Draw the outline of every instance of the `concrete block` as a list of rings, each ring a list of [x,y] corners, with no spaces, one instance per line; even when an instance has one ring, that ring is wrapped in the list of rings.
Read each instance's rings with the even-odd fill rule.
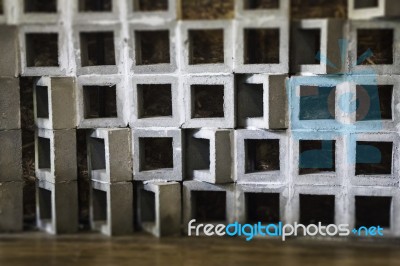
[[[281,220],[284,224],[286,220],[286,207],[288,203],[288,198],[289,196],[287,187],[280,185],[268,185],[268,186],[260,184],[241,184],[236,186],[236,221],[243,223],[255,224],[259,222],[263,224],[279,223]]]
[[[181,90],[183,91],[184,99],[184,113],[186,114],[185,123],[181,126],[184,128],[199,128],[203,127],[222,128],[235,128],[235,103],[234,80],[234,75],[219,75],[189,76],[189,75],[182,78]]]
[[[132,233],[133,229],[133,187],[132,182],[121,182],[110,184],[101,182],[93,181],[91,182],[90,205],[90,220],[92,229],[101,232],[101,233],[109,236],[118,235],[124,235]]]
[[[49,129],[70,129],[76,127],[76,109],[75,90],[76,83],[74,78],[64,77],[41,77],[36,83],[34,89],[34,105],[35,123],[37,127]]]
[[[145,128],[137,128],[132,130],[133,148],[133,179],[140,181],[158,180],[169,181],[182,181],[183,177],[183,138],[181,129],[169,128],[153,128],[149,129]]]
[[[288,136],[286,132],[282,131],[248,130],[235,130],[234,135],[235,142],[234,147],[234,153],[235,181],[238,183],[268,183],[272,184],[277,183],[284,183],[287,181],[287,177],[289,157],[289,149]]]
[[[194,181],[183,181],[183,225],[184,233],[188,234],[188,223],[193,219],[197,220],[192,224],[195,225],[200,223],[219,224],[227,224],[235,222],[235,184],[212,184],[204,182]],[[193,234],[196,232],[190,232]]]
[[[348,149],[355,152],[347,153],[349,165],[348,166],[348,175],[351,185],[358,186],[366,186],[370,187],[383,186],[388,186],[399,187],[399,136],[397,133],[383,132],[373,132],[371,133],[357,133],[351,134],[348,144]]]
[[[182,213],[181,204],[182,201],[181,196],[181,185],[177,182],[145,182],[138,187],[138,204],[137,208],[138,212],[138,222],[140,227],[145,231],[152,234],[157,237],[176,235],[180,235],[181,231],[181,211]]]
[[[20,114],[20,96],[19,79],[11,77],[10,78],[4,77],[0,77],[0,130],[5,130],[18,129],[21,127]]]
[[[289,73],[289,21],[287,18],[263,17],[262,18],[249,20],[238,20],[234,22],[235,33],[234,70],[235,73]]]
[[[15,77],[19,76],[20,72],[19,57],[19,48],[18,29],[16,26],[12,26],[0,25],[0,31],[1,35],[0,42],[0,51],[8,51],[3,53],[2,52],[2,57],[0,67],[0,76],[5,77]]]
[[[132,180],[132,161],[131,138],[131,134],[130,129],[126,128],[127,129],[96,129],[90,132],[87,139],[88,161],[88,169],[90,178],[97,181],[111,183],[115,182],[130,181]]]
[[[126,127],[128,123],[129,112],[127,109],[127,93],[124,84],[123,77],[118,75],[114,76],[103,75],[101,76],[80,76],[77,81],[78,84],[76,93],[77,103],[77,120],[79,128],[98,128],[121,127]]]
[[[389,237],[400,237],[400,208],[399,203],[400,196],[398,188],[391,188],[377,187],[373,188],[369,187],[352,187],[349,192],[348,197],[348,214],[349,212],[348,223],[351,228],[363,226],[369,227],[372,226],[380,226],[383,230],[384,238]],[[374,216],[370,214],[374,212]]]
[[[233,61],[233,50],[232,46],[233,40],[232,22],[228,20],[213,20],[211,21],[204,20],[200,21],[183,21],[179,23],[180,33],[180,48],[182,51],[180,58],[180,65],[181,71],[193,73],[216,72],[232,73]]]
[[[77,180],[76,137],[76,129],[66,130],[59,130],[37,129],[35,133],[35,172],[38,179],[53,183],[62,182],[73,181]]]
[[[231,144],[233,137],[233,130],[223,130],[203,128],[199,130],[192,130],[187,132],[186,143],[186,176],[187,178],[210,183],[228,183],[233,182],[232,157]]]
[[[169,21],[177,19],[177,15],[178,5],[179,1],[173,0],[160,0],[149,2],[147,1],[135,0],[133,1],[128,1],[128,11],[129,9],[128,17],[129,21],[134,22],[139,22],[151,24],[156,20]]]
[[[21,74],[24,76],[65,76],[68,68],[68,40],[64,31],[60,30],[60,27],[56,25],[21,25],[19,28],[19,33],[21,64]]]
[[[400,16],[400,8],[396,0],[375,0],[377,1],[371,0],[367,1],[363,0],[348,0],[348,15],[349,19],[363,19],[396,17]]]
[[[179,88],[179,82],[177,77],[168,75],[153,75],[149,76],[145,75],[133,75],[131,90],[132,96],[128,97],[134,100],[130,108],[131,112],[130,119],[130,127],[179,127],[183,122],[182,106],[183,100]]]
[[[117,0],[113,0],[103,1],[101,3],[97,3],[97,1],[83,0],[73,1],[71,3],[72,13],[73,11],[72,22],[75,24],[92,24],[98,23],[103,21],[114,22],[118,22],[120,17],[120,11],[123,7],[121,6],[122,2]]]
[[[256,19],[264,17],[272,17],[275,19],[279,19],[282,17],[288,17],[290,14],[289,9],[290,11],[290,1],[288,0],[259,1],[245,0],[235,0],[235,15],[237,19]]]
[[[1,149],[0,154],[0,183],[5,182],[18,181],[22,181],[22,176],[23,172],[22,167],[22,147],[21,130],[11,130],[7,131],[0,131],[0,145]]]
[[[23,230],[23,182],[5,182],[0,184],[0,233],[13,232],[19,232]]]
[[[400,69],[399,65],[400,59],[400,28],[397,22],[388,20],[375,20],[373,21],[350,21],[348,34],[349,44],[349,72],[356,74],[387,75],[396,74],[400,74]],[[369,49],[372,54],[367,53]]]
[[[291,180],[294,184],[309,185],[338,185],[342,183],[346,173],[345,155],[347,151],[345,147],[345,141],[344,136],[327,131],[323,132],[315,131],[310,131],[302,134],[292,133],[290,139],[290,144],[292,151],[290,173]]]
[[[270,75],[257,74],[253,75],[238,75],[236,80],[237,98],[237,119],[238,126],[246,128],[257,127],[255,128],[276,129],[288,128],[287,96],[286,83],[287,75]]]
[[[78,75],[82,75],[99,74],[104,75],[122,73],[123,67],[122,49],[119,48],[122,46],[121,28],[119,24],[115,23],[116,24],[100,25],[75,25],[73,28],[73,41],[76,66],[76,71]],[[102,56],[98,56],[98,54],[102,54]]]
[[[291,73],[314,74],[324,74],[343,73],[345,68],[345,60],[343,60],[340,49],[339,41],[343,39],[344,24],[344,20],[338,19],[305,19],[293,22],[291,34]]]
[[[37,180],[36,185],[36,195],[37,217],[37,227],[41,230],[51,234],[72,234],[78,232],[78,188],[77,181],[55,183],[51,183],[41,180]]]
[[[176,49],[177,39],[176,35],[177,27],[176,22],[162,22],[164,23],[148,25],[150,24],[135,23],[130,25],[130,29],[131,39],[130,43],[131,47],[131,55],[133,60],[132,65],[132,71],[135,73],[146,73],[150,74],[157,73],[164,73],[175,72],[177,69],[177,47]]]

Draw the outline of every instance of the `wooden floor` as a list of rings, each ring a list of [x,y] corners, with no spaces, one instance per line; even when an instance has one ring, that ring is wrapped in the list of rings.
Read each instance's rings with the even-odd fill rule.
[[[258,239],[248,242],[240,238],[198,238],[189,237],[157,239],[147,235],[141,234],[127,237],[109,238],[95,234],[82,234],[74,236],[50,236],[39,233],[31,233],[22,235],[0,235],[0,266],[33,265],[47,266],[52,265],[83,265],[87,266],[114,265],[180,265],[184,266],[201,265],[272,265],[304,265],[308,266],[323,265],[332,265],[345,266],[349,265],[372,266],[377,265],[381,266],[400,265],[400,245],[393,243],[375,243],[363,244],[359,243],[300,240],[292,240],[285,242],[273,240]]]

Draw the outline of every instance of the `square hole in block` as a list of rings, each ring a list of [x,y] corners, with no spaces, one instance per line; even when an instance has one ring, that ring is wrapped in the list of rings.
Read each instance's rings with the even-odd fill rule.
[[[335,119],[335,91],[336,87],[329,87],[307,86],[300,86],[300,105],[299,120],[310,120],[331,119]]]
[[[335,172],[335,140],[299,140],[299,175],[308,174],[328,172]]]
[[[192,95],[192,118],[219,118],[224,117],[224,85],[191,85]]]
[[[108,217],[107,210],[107,192],[96,189],[92,189],[92,208],[93,220],[96,221],[107,221],[107,215]]]
[[[49,118],[49,108],[48,91],[48,87],[44,86],[36,86],[36,103],[37,117],[40,118]]]
[[[280,4],[280,0],[244,0],[244,9],[254,10],[263,9],[278,9]]]
[[[192,165],[194,170],[201,170],[210,171],[210,140],[208,139],[204,139],[191,137],[190,139],[191,151],[190,155],[192,159],[191,160]]]
[[[355,199],[355,217],[356,221],[355,222],[356,228],[363,226],[367,227],[375,226],[379,226],[383,228],[390,228],[392,197],[384,196],[356,196]]]
[[[247,192],[245,193],[246,211],[247,223],[256,223],[261,222],[262,224],[279,223],[280,219],[280,205],[279,200],[280,196],[279,193],[253,193]]]
[[[223,29],[216,29],[212,30],[189,30],[189,65],[204,64],[213,64],[224,63],[224,33]]]
[[[81,32],[80,35],[81,62],[82,67],[91,66],[112,65],[116,64],[115,58],[114,37],[114,32]]]
[[[262,118],[264,115],[263,106],[264,108],[263,99],[264,89],[263,84],[259,84],[239,83],[238,86],[238,114],[240,118]]]
[[[139,65],[170,64],[170,49],[169,30],[157,30],[155,31],[135,31],[136,59],[136,64]]]
[[[57,0],[24,0],[24,9],[25,13],[56,13],[57,11]]]
[[[291,0],[290,3],[291,19],[299,19],[322,18],[342,18],[347,19],[347,14],[348,0]]]
[[[43,188],[40,188],[39,186],[38,190],[39,210],[39,215],[41,220],[48,220],[52,219],[52,192]]]
[[[28,67],[54,67],[59,66],[58,57],[58,33],[26,33],[26,63]]]
[[[354,9],[369,8],[373,8],[378,7],[379,3],[378,4],[378,0],[354,0]]]
[[[296,61],[301,65],[312,65],[316,64],[317,66],[321,62],[315,57],[321,50],[321,29],[298,29],[296,36],[296,45],[300,48],[297,50],[296,57],[297,55]]]
[[[300,194],[300,223],[305,225],[314,224],[318,224],[320,221],[322,225],[334,224],[335,220],[335,195],[314,195]]]
[[[279,55],[280,47],[280,33],[279,29],[244,29],[244,64],[275,64],[279,63],[280,59]]]
[[[393,85],[356,85],[357,102],[356,117],[356,121],[379,120],[392,120],[392,107]]]
[[[234,0],[221,0],[217,1],[203,0],[181,0],[181,13],[183,19],[194,20],[203,20],[224,19],[232,19],[234,16]]]
[[[90,153],[90,158],[91,166],[92,170],[105,170],[106,168],[105,144],[104,139],[90,137],[89,141]]]
[[[245,156],[246,164],[246,173],[250,173],[259,172],[269,171],[280,170],[279,145],[279,139],[246,139],[245,142],[245,146],[246,152]]]
[[[134,6],[134,11],[167,11],[168,9],[168,0],[133,0]]]
[[[112,86],[83,86],[84,102],[84,115],[85,119],[106,118],[117,117],[116,89],[116,85]]]
[[[51,150],[50,139],[41,137],[38,137],[38,168],[41,169],[50,169],[51,167]]]
[[[155,193],[153,192],[142,189],[140,192],[140,208],[139,206],[140,216],[141,222],[155,223],[156,219],[156,212]]]
[[[79,0],[79,9],[78,7],[79,12],[111,12],[112,10],[112,0]]]
[[[356,164],[355,175],[390,175],[392,172],[392,158],[393,142],[361,141],[357,141],[356,146]]]
[[[207,222],[211,223],[216,222],[226,222],[226,192],[222,191],[191,191],[192,209],[192,218],[197,220],[195,222]]]
[[[159,117],[172,116],[172,97],[171,84],[138,84],[137,86],[139,114],[138,113],[139,118]]]
[[[357,58],[360,58],[369,48],[373,54],[373,55],[362,62],[357,62],[357,64],[370,65],[393,64],[393,52],[394,36],[393,29],[358,29],[357,32]]]
[[[166,138],[148,138],[144,137],[139,139],[140,151],[140,171],[146,171],[164,169],[173,169],[173,139],[165,137]]]

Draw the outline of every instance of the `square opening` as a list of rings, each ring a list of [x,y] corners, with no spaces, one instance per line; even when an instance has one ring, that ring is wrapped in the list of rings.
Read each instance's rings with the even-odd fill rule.
[[[336,87],[330,87],[308,86],[300,86],[300,105],[299,120],[316,120],[327,119],[331,120],[335,119],[335,92]]]
[[[26,63],[28,67],[59,67],[58,56],[58,33],[27,33],[25,37],[26,37]]]
[[[197,170],[197,171],[201,170],[210,171],[210,141],[209,139],[205,139],[190,137],[190,140],[189,144],[191,147],[191,152],[192,160],[191,162],[193,170]]]
[[[91,169],[94,170],[105,170],[106,168],[105,144],[104,139],[90,137],[89,141],[90,155]]]
[[[133,0],[134,6],[134,11],[167,11],[168,9],[168,0]]]
[[[357,102],[356,117],[356,121],[381,120],[392,120],[392,107],[393,85],[356,85]]]
[[[393,50],[394,36],[393,29],[358,29],[357,32],[357,58],[360,58],[369,48],[373,54],[373,55],[362,62],[357,62],[358,65],[372,65],[393,64]]]
[[[280,58],[279,54],[280,50],[280,33],[279,29],[244,29],[244,64],[277,64],[280,62]]]
[[[384,196],[356,196],[355,199],[355,217],[356,221],[355,222],[356,228],[363,226],[367,227],[375,226],[379,226],[383,228],[390,228],[392,197]]]
[[[217,1],[205,0],[181,0],[181,9],[182,19],[187,20],[205,20],[226,19],[230,19],[234,18],[234,0],[221,0]]]
[[[136,64],[139,65],[170,64],[170,47],[169,30],[155,30],[153,31],[135,31],[136,59]]]
[[[147,171],[165,169],[173,169],[173,139],[167,137],[165,138],[140,138],[139,141],[140,149],[139,147],[140,152],[139,157],[140,155],[140,171]]]
[[[261,222],[262,224],[279,223],[280,221],[280,197],[279,193],[252,193],[249,192],[245,193],[246,215],[246,223],[256,223]]]
[[[280,0],[244,0],[244,9],[252,10],[265,9],[278,9],[280,4]]]
[[[213,64],[224,63],[224,33],[223,29],[216,29],[212,30],[189,30],[189,65],[204,64]]]
[[[243,119],[248,118],[260,118],[264,117],[264,106],[263,101],[264,89],[263,84],[259,84],[239,83],[238,86],[238,114],[239,118]]]
[[[191,85],[192,95],[192,118],[224,118],[224,85]]]
[[[112,0],[79,0],[79,9],[78,7],[79,12],[111,12],[112,10]]]
[[[51,220],[52,218],[52,199],[51,201],[52,192],[43,188],[38,187],[40,188],[38,188],[39,211],[39,215],[41,220]]]
[[[49,108],[48,91],[48,87],[44,86],[36,86],[36,102],[37,118],[49,118]]]
[[[300,65],[319,65],[320,61],[315,57],[321,50],[321,29],[297,29],[296,33],[296,47],[297,45],[296,62]]]
[[[297,20],[301,19],[322,18],[340,18],[347,19],[348,0],[290,0],[290,17]]]
[[[93,221],[101,221],[106,222],[107,220],[107,192],[96,189],[92,189],[92,208]]]
[[[171,84],[137,84],[138,104],[138,118],[163,117],[172,117],[172,97]]]
[[[24,0],[24,12],[27,13],[56,13],[57,11],[57,0]]]
[[[216,222],[226,222],[226,191],[191,191],[192,204],[192,218],[197,220],[195,221],[199,223],[202,222],[207,222],[211,223]]]
[[[392,174],[392,158],[393,142],[385,142],[363,141],[356,141],[356,164],[355,175],[388,175]]]
[[[246,166],[245,173],[252,173],[270,171],[275,171],[280,170],[279,139],[246,139],[245,142],[246,155],[245,153]]]
[[[299,140],[299,175],[319,173],[328,172],[335,172],[335,140]]]
[[[374,8],[379,6],[378,0],[354,0],[354,9],[370,8]]]
[[[41,169],[50,169],[51,167],[51,152],[50,139],[41,137],[38,137],[38,168]]]
[[[114,65],[116,64],[115,58],[114,37],[114,32],[81,32],[80,35],[81,64],[82,67],[91,66]]]
[[[117,117],[116,89],[116,85],[112,86],[83,86],[84,102],[84,115],[85,119],[106,118]]]
[[[305,225],[314,224],[318,224],[320,221],[322,225],[335,224],[335,195],[316,195],[300,194],[300,223]]]
[[[142,223],[155,223],[156,221],[156,211],[155,194],[154,192],[148,191],[143,189],[141,190],[140,191],[140,205],[139,209],[140,213],[140,219]]]

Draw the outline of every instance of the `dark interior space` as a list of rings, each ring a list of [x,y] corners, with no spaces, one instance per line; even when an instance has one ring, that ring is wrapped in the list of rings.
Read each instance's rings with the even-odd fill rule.
[[[28,67],[59,67],[58,56],[58,33],[26,33],[26,63]]]
[[[226,222],[226,191],[191,191],[192,201],[192,218],[197,220],[195,222],[210,222],[208,223],[217,222]]]
[[[51,152],[50,139],[42,137],[38,137],[38,168],[43,170],[50,169],[51,167]]]
[[[134,6],[134,11],[167,11],[168,9],[168,0],[133,0]]]
[[[161,138],[140,138],[139,142],[140,148],[140,171],[148,171],[155,170],[172,168],[174,167],[173,162],[173,138],[163,137],[165,138],[159,137]]]
[[[81,67],[96,66],[115,65],[116,63],[115,59],[114,36],[114,32],[81,32],[80,35],[81,61]]]
[[[280,58],[279,54],[280,50],[280,33],[279,29],[244,29],[244,64],[277,64],[280,62]]]
[[[39,211],[39,218],[42,220],[48,220],[52,219],[52,201],[51,196],[52,198],[52,192],[43,188],[38,188]]]
[[[192,95],[192,118],[219,118],[224,117],[224,85],[191,85]]]
[[[89,230],[90,228],[89,212],[90,198],[90,181],[88,172],[87,149],[87,135],[89,131],[88,129],[77,129],[76,132],[77,139],[76,143],[77,147],[77,160],[78,182],[78,198],[79,218],[79,222],[80,230]]]
[[[245,195],[246,208],[247,212],[247,216],[246,223],[256,223],[260,222],[263,224],[279,223],[280,219],[280,193],[254,193],[247,192]]]
[[[24,12],[27,13],[56,13],[57,11],[57,0],[24,0]]]
[[[79,9],[78,7],[79,12],[111,12],[112,10],[112,0],[79,0]]]
[[[365,65],[376,65],[393,64],[393,52],[394,36],[393,29],[358,29],[357,32],[357,58],[360,58],[366,51],[370,49],[373,55],[368,58],[362,62],[358,62],[358,64]]]
[[[392,197],[382,196],[355,196],[355,205],[355,220],[356,228],[363,226],[368,227],[375,226],[379,226],[383,228],[390,228],[391,224],[391,213]]]
[[[269,171],[280,170],[279,145],[279,139],[247,139],[245,141],[246,157],[245,155],[246,165],[246,173],[250,173],[259,172]]]
[[[388,175],[392,174],[392,158],[393,142],[363,141],[357,141],[356,146],[356,162],[355,175]]]
[[[244,9],[253,10],[274,9],[278,9],[280,5],[280,0],[244,0]]]
[[[170,64],[170,47],[169,30],[157,30],[155,31],[135,31],[136,53],[136,64],[139,65]]]
[[[291,18],[294,19],[321,18],[347,18],[347,0],[290,0],[291,8]]]
[[[171,84],[138,84],[137,87],[138,100],[138,104],[139,118],[164,117],[172,116],[172,95]]]
[[[116,85],[112,86],[83,86],[84,106],[85,109],[84,112],[85,119],[106,118],[117,117],[116,91]]]
[[[140,198],[139,200],[140,204],[139,208],[140,214],[140,218],[141,222],[144,222],[155,223],[156,219],[156,211],[155,194],[154,192],[141,189],[140,192]]]
[[[356,117],[356,121],[383,120],[392,120],[392,107],[393,85],[356,85],[357,102]]]
[[[202,20],[225,19],[232,19],[234,16],[234,0],[221,0],[217,1],[209,0],[181,0],[181,11],[183,20]]]
[[[189,30],[188,34],[189,40],[189,65],[204,64],[211,64],[224,63],[224,31],[221,29],[208,29],[206,30]]]
[[[299,140],[299,175],[319,173],[330,172],[335,172],[335,140]]]
[[[93,220],[96,221],[106,222],[108,218],[107,215],[107,192],[96,189],[92,189],[92,202]]]
[[[295,29],[295,47],[292,48],[296,50],[295,57],[296,55],[296,62],[300,65],[316,65],[320,64],[320,60],[318,60],[316,56],[321,50],[321,29]]]
[[[378,7],[378,0],[354,0],[354,9],[371,8]]]
[[[335,224],[335,195],[316,195],[300,194],[300,223],[305,225],[314,224],[318,224],[320,221],[322,225]]]
[[[237,85],[238,97],[237,96],[238,103],[237,107],[238,109],[238,115],[239,119],[248,118],[260,118],[264,117],[264,108],[263,99],[264,89],[263,84],[251,84],[239,81],[238,79]]]
[[[331,119],[335,119],[335,93],[336,87],[329,87],[307,86],[300,86],[300,105],[299,120],[316,120]]]
[[[40,118],[49,118],[49,106],[48,91],[48,87],[46,86],[36,86],[36,99],[37,117]]]
[[[90,159],[91,157],[91,166],[92,170],[105,170],[106,168],[105,144],[104,139],[91,137],[89,139],[90,155],[91,153]]]

